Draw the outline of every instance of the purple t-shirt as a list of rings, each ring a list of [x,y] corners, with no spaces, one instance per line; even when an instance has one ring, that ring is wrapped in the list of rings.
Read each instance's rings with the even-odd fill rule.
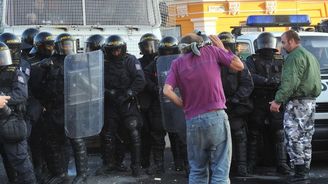
[[[201,56],[197,56],[189,53],[182,56],[173,61],[165,83],[170,85],[174,88],[179,88],[183,102],[183,106],[185,114],[187,120],[200,114],[216,109],[222,109],[226,108],[225,103],[225,98],[221,80],[220,65],[230,66],[232,60],[234,56],[232,52],[227,53],[222,49],[212,46],[207,46],[200,49]]]

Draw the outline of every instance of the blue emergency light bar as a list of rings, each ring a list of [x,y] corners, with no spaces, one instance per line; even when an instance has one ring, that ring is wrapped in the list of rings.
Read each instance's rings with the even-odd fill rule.
[[[309,26],[311,23],[310,17],[307,15],[250,15],[252,16],[248,16],[246,24],[247,26],[258,27],[275,27],[304,26]]]

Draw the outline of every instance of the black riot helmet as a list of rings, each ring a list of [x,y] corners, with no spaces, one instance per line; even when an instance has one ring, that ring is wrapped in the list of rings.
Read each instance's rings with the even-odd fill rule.
[[[106,58],[109,59],[115,59],[113,60],[122,59],[126,54],[127,46],[125,40],[124,42],[123,38],[118,35],[111,35],[106,39],[102,49]]]
[[[260,34],[255,41],[255,43],[256,53],[261,52],[266,50],[270,50],[274,52],[275,52],[279,51],[276,48],[277,44],[277,40],[272,33],[266,32],[264,32]]]
[[[218,36],[218,37],[221,41],[226,49],[227,49],[233,52],[234,54],[236,50],[236,44],[234,36],[229,32],[221,32]]]
[[[0,43],[0,66],[4,66],[11,65],[12,63],[12,61],[10,51],[8,47],[5,43],[1,42]]]
[[[12,61],[13,59],[14,64],[18,64],[19,60],[20,62],[21,52],[21,40],[15,35],[11,33],[2,33],[0,36],[0,41],[6,44],[10,50]]]
[[[76,52],[76,41],[74,37],[67,33],[63,33],[61,34],[60,34],[56,37],[54,42],[55,44],[55,50],[56,54],[62,55],[67,56],[65,55],[75,54]]]
[[[91,35],[85,42],[85,52],[89,52],[99,50],[101,49],[103,44],[104,44],[105,40],[105,39],[102,35],[96,34],[95,35]]]
[[[150,33],[145,33],[140,39],[139,43],[138,43],[140,51],[142,55],[156,55],[158,52],[158,45],[159,41],[157,37],[154,34]]]
[[[39,32],[39,30],[35,28],[29,28],[25,30],[22,34],[21,40],[22,44],[22,49],[24,50],[28,50],[28,53],[31,48],[32,50],[34,39],[34,38]]]
[[[319,23],[318,24],[316,27],[316,31],[320,32],[324,32],[328,33],[328,19],[324,20],[323,20]]]
[[[54,37],[51,33],[47,32],[40,32],[34,37],[33,41],[33,45],[34,45],[31,51],[30,50],[30,54],[37,54],[49,57],[50,56],[51,56],[54,50]]]
[[[159,46],[159,54],[160,56],[169,55],[180,54],[179,45],[178,47],[179,41],[174,37],[170,36],[166,36],[160,41]]]
[[[209,38],[205,33],[205,32],[198,30],[194,30],[194,33],[198,34],[197,35],[202,37],[203,41],[203,45],[206,45],[204,46],[208,45],[212,45],[212,42]]]

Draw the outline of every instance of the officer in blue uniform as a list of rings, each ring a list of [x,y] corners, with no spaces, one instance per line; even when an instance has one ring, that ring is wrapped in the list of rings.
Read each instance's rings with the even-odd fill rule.
[[[28,134],[27,126],[24,117],[26,101],[28,97],[27,82],[24,74],[20,71],[18,67],[12,63],[11,56],[9,49],[3,42],[0,42],[0,91],[7,96],[11,96],[11,98],[8,102],[8,108],[10,112],[1,110],[0,113],[0,149],[8,176],[10,182],[17,183],[32,184],[36,183],[32,164],[28,152],[27,138]],[[8,174],[8,168],[13,170]]]

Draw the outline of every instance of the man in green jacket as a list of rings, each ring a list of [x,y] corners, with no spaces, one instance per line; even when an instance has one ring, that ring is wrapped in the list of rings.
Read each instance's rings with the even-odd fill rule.
[[[290,157],[292,166],[294,166],[295,174],[288,180],[291,182],[296,182],[309,183],[309,174],[312,150],[311,147],[311,142],[314,131],[315,99],[321,92],[321,88],[320,67],[316,58],[308,51],[300,45],[300,37],[295,31],[290,30],[282,34],[281,38],[282,46],[288,54],[285,60],[283,67],[281,83],[279,89],[276,93],[275,100],[271,102],[270,110],[277,113],[282,103],[286,105],[284,117],[284,129],[287,140],[287,151]]]

